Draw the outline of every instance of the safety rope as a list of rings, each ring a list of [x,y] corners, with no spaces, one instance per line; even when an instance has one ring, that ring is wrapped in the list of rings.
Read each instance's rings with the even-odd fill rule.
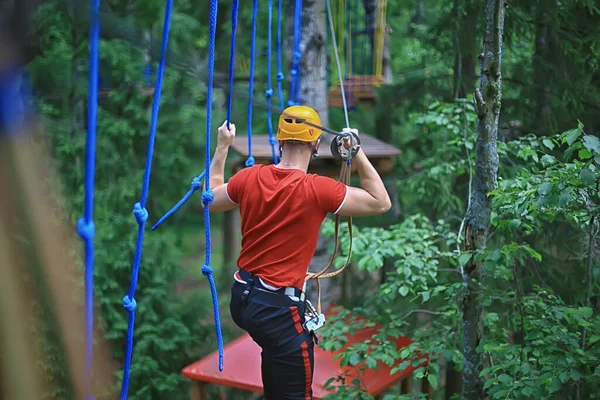
[[[214,73],[216,32],[217,22],[218,0],[211,0],[210,4],[209,25],[208,70],[208,76],[206,120],[206,144],[205,148],[206,152],[205,156],[206,164],[205,170],[207,179],[205,179],[205,190],[202,196],[202,202],[204,205],[204,221],[206,237],[206,253],[205,262],[202,268],[202,274],[206,276],[209,281],[213,304],[214,319],[217,339],[219,359],[218,363],[219,371],[223,371],[224,357],[224,347],[221,328],[219,306],[217,295],[216,287],[211,266],[211,246],[210,205],[214,200],[214,195],[210,187],[211,141],[212,108]]]
[[[326,5],[328,17],[328,21],[330,26],[330,30],[332,38],[332,42],[334,51],[339,80],[343,105],[344,114],[347,128],[350,128],[346,98],[344,88],[343,76],[342,73],[340,60],[335,31],[331,9],[330,0],[326,0]]]
[[[282,111],[284,108],[283,83],[285,77],[283,73],[282,60],[282,41],[281,37],[282,25],[282,4],[283,0],[278,0],[278,10],[277,33],[277,76],[276,74],[277,81],[278,93],[279,101],[279,107]]]
[[[153,103],[147,155],[141,197],[139,202],[135,203],[133,213],[139,226],[130,287],[128,294],[123,299],[124,308],[129,312],[124,373],[121,391],[121,400],[127,399],[130,376],[135,324],[135,313],[136,305],[135,294],[137,286],[140,265],[142,254],[145,224],[148,218],[148,212],[145,207],[149,189],[152,161],[153,156],[162,87],[163,77],[165,68],[171,17],[172,7],[172,0],[166,1],[160,59],[157,74]]]
[[[256,47],[256,30],[258,6],[258,0],[253,0],[252,24],[251,49],[250,67],[249,86],[248,109],[248,119],[247,123],[248,139],[248,157],[245,163],[246,167],[252,167],[255,163],[255,159],[252,154],[252,121],[253,101],[254,79],[254,71]]]
[[[271,147],[274,164],[278,164],[278,161],[276,153],[276,146],[278,142],[273,134],[272,111],[272,104],[271,99],[274,92],[272,86],[271,70],[272,70],[271,64],[272,50],[272,18],[273,0],[268,0],[268,39],[267,62],[267,87],[265,94],[268,103],[267,118],[269,141]]]
[[[295,0],[294,19],[293,49],[292,67],[290,71],[291,79],[291,86],[290,95],[288,103],[288,106],[298,105],[300,100],[299,96],[300,76],[300,63],[301,53],[300,49],[301,39],[302,4],[302,0]]]
[[[101,0],[91,0],[91,20],[89,36],[90,46],[89,55],[90,59],[89,72],[88,107],[86,147],[85,151],[84,216],[78,220],[77,229],[79,235],[84,242],[85,252],[85,265],[84,269],[85,283],[85,312],[86,334],[85,342],[86,362],[86,383],[85,388],[87,397],[93,400],[91,384],[93,364],[93,344],[94,274],[94,247],[95,225],[93,218],[94,202],[95,167],[97,123],[98,75],[100,26],[98,13]]]

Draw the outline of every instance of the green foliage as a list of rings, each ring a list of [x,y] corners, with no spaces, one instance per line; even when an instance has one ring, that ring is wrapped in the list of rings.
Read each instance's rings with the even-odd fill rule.
[[[374,368],[376,360],[393,366],[393,372],[415,367],[415,377],[428,379],[436,387],[439,379],[441,358],[460,366],[462,361],[462,317],[460,308],[463,284],[461,269],[471,257],[484,262],[484,277],[481,282],[484,307],[484,338],[480,350],[486,354],[485,386],[491,398],[568,398],[579,384],[582,398],[588,398],[598,391],[598,371],[600,317],[590,304],[590,297],[600,295],[600,288],[593,278],[599,270],[588,236],[598,228],[597,214],[600,202],[598,187],[598,142],[596,137],[584,133],[581,122],[577,128],[548,138],[529,136],[499,144],[499,153],[504,162],[501,168],[504,176],[493,196],[492,233],[487,249],[472,254],[457,251],[458,223],[446,218],[434,221],[419,214],[408,216],[400,223],[383,228],[355,228],[352,258],[357,268],[371,271],[384,270],[386,279],[377,292],[366,295],[361,306],[352,308],[353,315],[368,316],[370,322],[382,325],[368,340],[344,349],[340,356],[342,365],[361,365],[365,368]],[[431,157],[420,160],[427,178],[412,181],[406,192],[420,191],[421,201],[414,208],[435,209],[435,196],[448,196],[442,181],[452,181],[453,194],[472,160],[461,160],[465,147],[471,151],[474,140],[472,131],[464,131],[461,121],[465,104],[433,104],[427,112],[414,120],[428,125],[432,138],[422,137],[422,141],[436,143],[435,137],[445,131],[447,140],[441,145],[432,145]],[[323,334],[325,349],[340,350],[352,329],[358,329],[365,324],[359,320],[349,320],[348,313],[340,313],[329,322]],[[557,225],[567,229],[575,240],[570,244],[578,250],[555,250],[553,231]],[[413,341],[408,347],[396,349],[393,340],[399,336],[409,336]],[[360,385],[346,383],[337,393],[360,392]],[[345,261],[348,239],[343,235],[339,264]],[[565,282],[565,262],[584,279],[569,276]],[[333,225],[325,225],[322,232],[332,236]],[[441,172],[441,165],[462,165]],[[557,268],[563,271],[560,280],[553,278]],[[440,206],[437,211],[443,215],[453,215]]]

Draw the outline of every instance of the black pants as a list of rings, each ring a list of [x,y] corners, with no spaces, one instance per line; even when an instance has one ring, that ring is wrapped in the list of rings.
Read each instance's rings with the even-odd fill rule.
[[[312,386],[314,362],[314,347],[313,336],[303,328],[305,306],[303,302],[293,300],[284,294],[270,291],[262,286],[257,278],[241,270],[241,278],[248,283],[244,284],[235,281],[232,287],[232,297],[230,305],[230,309],[234,322],[241,328],[248,332],[253,339],[262,349],[262,361],[261,368],[265,400],[312,400]]]

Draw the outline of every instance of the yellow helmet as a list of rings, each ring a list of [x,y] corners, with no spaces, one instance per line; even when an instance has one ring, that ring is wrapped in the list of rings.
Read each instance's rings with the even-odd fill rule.
[[[307,106],[291,106],[284,110],[279,119],[277,135],[277,140],[283,141],[292,140],[304,142],[312,142],[318,139],[322,133],[322,130],[311,125],[304,123],[307,122],[319,126],[321,125],[321,121],[317,112],[313,109]]]

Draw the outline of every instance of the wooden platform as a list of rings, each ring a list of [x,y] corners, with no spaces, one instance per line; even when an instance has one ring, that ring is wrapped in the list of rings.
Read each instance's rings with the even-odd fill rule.
[[[392,145],[386,143],[372,136],[361,133],[360,136],[363,150],[381,175],[385,175],[390,173],[393,167],[395,157],[402,154],[400,149]],[[319,158],[311,162],[309,172],[312,172],[335,177],[339,176],[340,161],[335,160],[332,155],[328,143],[322,142],[319,149]],[[270,146],[268,135],[253,135],[252,148],[252,153],[257,163],[264,164],[271,164],[273,161],[271,145]],[[247,136],[237,136],[233,145],[233,149],[243,157],[234,161],[232,167],[234,171],[241,169],[248,155],[248,140]],[[276,151],[277,156],[280,154],[277,146]]]
[[[359,328],[352,334],[348,334],[347,344],[340,350],[333,352],[327,351],[315,345],[314,358],[314,378],[312,388],[315,399],[320,399],[333,393],[325,387],[329,379],[343,376],[348,384],[356,380],[360,381],[360,386],[368,393],[379,399],[383,397],[383,393],[396,384],[402,382],[401,394],[409,394],[412,387],[413,372],[418,367],[411,364],[405,369],[391,374],[392,367],[381,362],[377,363],[376,369],[367,369],[364,361],[353,367],[349,366],[342,366],[336,356],[351,345],[362,343],[369,339],[379,331],[381,325],[375,324],[370,327],[366,327],[366,320],[365,325]],[[262,393],[261,364],[260,347],[245,333],[244,335],[225,345],[224,354],[224,371],[220,373],[217,367],[218,363],[218,353],[214,352],[202,359],[184,368],[181,374],[192,381],[191,400],[208,400],[208,396],[204,389],[206,384],[213,384],[241,389],[251,392]],[[410,338],[403,336],[397,336],[393,341],[397,351],[413,343]],[[423,384],[422,389],[431,399],[430,389]],[[341,382],[333,381],[332,387],[340,386]],[[348,323],[357,323],[348,316]],[[399,359],[394,366],[401,364]]]
[[[384,79],[382,76],[364,75],[352,75],[347,77],[344,83],[344,90],[348,107],[353,108],[360,104],[373,105],[375,101],[375,88],[384,84]],[[328,103],[330,107],[339,108],[343,107],[342,93],[340,84],[339,83],[328,91]]]

